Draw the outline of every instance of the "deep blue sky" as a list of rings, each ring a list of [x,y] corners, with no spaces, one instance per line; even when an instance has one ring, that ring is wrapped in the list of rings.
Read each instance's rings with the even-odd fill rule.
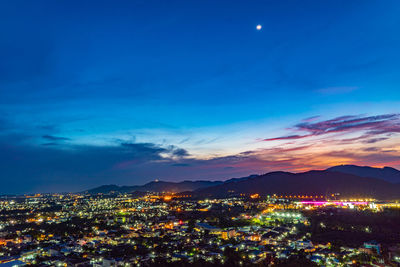
[[[400,166],[398,142],[400,102],[400,3],[395,1],[153,1],[1,1],[0,9],[0,193],[75,191],[102,184],[138,184],[153,180],[220,179],[279,169],[296,171],[342,163]],[[329,121],[343,116],[353,116],[338,119],[341,129]],[[330,126],[317,133],[309,127],[323,127]],[[262,30],[256,31],[257,24],[262,24]]]

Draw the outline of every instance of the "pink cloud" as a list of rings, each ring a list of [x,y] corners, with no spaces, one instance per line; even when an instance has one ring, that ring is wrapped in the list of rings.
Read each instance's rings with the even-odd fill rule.
[[[307,137],[316,136],[333,133],[350,133],[366,131],[369,136],[374,136],[382,134],[395,133],[400,133],[400,114],[382,114],[384,115],[362,117],[358,116],[343,116],[328,120],[316,122],[310,121],[304,121],[295,125],[291,129],[296,132],[306,133],[304,134],[295,134],[284,136],[262,139],[265,141],[290,140],[291,139],[302,139]]]

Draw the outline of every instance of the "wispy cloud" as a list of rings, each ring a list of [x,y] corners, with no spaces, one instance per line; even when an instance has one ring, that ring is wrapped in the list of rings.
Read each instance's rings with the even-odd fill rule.
[[[311,122],[316,120],[320,118],[322,116],[317,115],[315,116],[313,116],[303,119],[302,122]]]
[[[313,135],[290,135],[286,136],[282,136],[278,137],[270,138],[263,139],[263,141],[270,141],[287,140],[296,139],[300,139],[312,136]]]
[[[318,93],[329,95],[339,94],[343,94],[350,93],[359,89],[359,87],[355,86],[338,86],[336,87],[328,87],[317,90]]]
[[[66,141],[71,140],[70,138],[57,136],[51,135],[43,135],[42,138],[49,141]]]
[[[338,117],[333,119],[316,122],[304,121],[295,125],[295,126],[289,129],[295,132],[304,133],[302,134],[295,134],[264,139],[264,141],[291,140],[289,139],[302,139],[308,137],[324,135],[334,133],[351,133],[364,131],[369,136],[375,136],[380,134],[399,133],[400,131],[400,114],[382,114],[384,115],[372,116],[356,116],[350,115]]]
[[[312,169],[320,169],[339,164],[358,164],[376,166],[391,166],[398,167],[400,164],[400,151],[397,145],[400,131],[400,114],[384,114],[375,116],[363,116],[347,115],[325,120],[315,120],[320,117],[303,120],[291,127],[287,128],[291,134],[263,139],[270,148],[247,152],[245,156],[254,157],[261,159],[266,159],[275,163],[286,161],[286,170],[291,170],[298,171]],[[273,169],[276,164],[266,163],[266,165]],[[276,141],[282,141],[277,145]]]

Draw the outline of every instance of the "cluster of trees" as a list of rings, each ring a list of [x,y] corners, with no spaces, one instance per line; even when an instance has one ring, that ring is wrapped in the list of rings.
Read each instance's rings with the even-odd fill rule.
[[[317,214],[318,213],[311,213],[307,215],[309,217],[311,225],[311,237],[313,241],[325,243],[330,242],[339,246],[348,246],[357,247],[368,241],[375,240],[382,244],[396,244],[400,238],[400,214],[399,210],[388,210],[390,209],[378,213],[370,211],[344,210],[338,212],[333,210]]]

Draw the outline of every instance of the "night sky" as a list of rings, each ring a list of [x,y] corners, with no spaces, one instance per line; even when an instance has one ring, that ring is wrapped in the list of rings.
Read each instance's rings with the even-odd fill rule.
[[[193,0],[171,1],[134,0],[130,1],[0,1],[0,194],[17,193],[78,191],[105,184],[136,185],[157,179],[171,181],[204,179],[217,180],[281,170],[297,172],[343,164],[400,167],[400,2],[395,0],[325,1],[222,1]]]

